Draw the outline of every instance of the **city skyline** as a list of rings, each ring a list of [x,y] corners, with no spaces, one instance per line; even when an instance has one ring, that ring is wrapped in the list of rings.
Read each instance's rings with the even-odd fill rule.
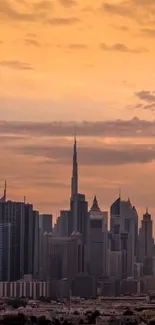
[[[71,188],[71,198],[75,196],[73,195],[77,195],[79,187],[79,163],[78,154],[77,141],[77,137],[75,133],[74,138],[72,138],[73,143],[72,144],[72,170],[71,174],[70,183],[69,187]],[[4,186],[4,192],[1,199],[0,200],[2,201],[13,200],[10,198],[8,198],[8,184],[6,180],[5,179]],[[60,211],[63,210],[67,207],[66,203],[68,203],[69,206],[69,198],[68,196],[68,201],[63,201],[63,205],[65,205],[59,210],[57,215],[54,216],[54,222],[60,215]],[[20,200],[19,201],[26,203],[34,204],[31,200],[27,199],[27,198],[24,194],[24,197]],[[124,200],[125,198],[126,197],[122,197],[122,190],[120,187],[118,190],[118,195],[114,198],[119,198]],[[95,196],[90,200],[92,201],[88,202],[88,207],[90,208],[92,203],[94,199],[94,197],[96,201],[96,193]],[[144,209],[141,216],[139,216],[139,223],[140,225],[140,220],[142,220],[142,217],[145,211]],[[111,202],[107,209],[108,213],[110,212],[109,210],[110,208]],[[110,225],[110,213],[109,216],[108,221],[109,227]],[[148,207],[146,204],[146,213],[148,213]],[[44,213],[45,212],[41,210],[40,213]],[[128,195],[128,199],[130,202],[130,199]],[[58,201],[57,206],[59,206],[59,202]],[[47,207],[49,206],[46,203]],[[64,148],[65,150],[68,148]],[[105,208],[104,206],[104,210],[106,210]],[[84,148],[83,148],[84,150],[86,149]],[[89,157],[86,158],[89,159]],[[81,189],[80,192],[82,192]],[[133,206],[135,206],[134,203]]]
[[[61,210],[58,218],[53,227],[53,214],[42,214],[35,210],[33,204],[27,203],[26,197],[24,197],[24,202],[15,202],[7,200],[7,183],[5,180],[4,189],[4,194],[0,199],[0,228],[1,234],[0,275],[2,283],[1,290],[1,295],[13,296],[37,297],[46,296],[50,297],[55,296],[67,297],[70,291],[73,296],[84,297],[96,297],[97,293],[102,296],[107,295],[119,295],[122,291],[123,294],[131,292],[139,295],[142,291],[146,292],[154,282],[155,268],[155,256],[154,258],[155,247],[153,235],[153,221],[150,213],[147,207],[139,228],[138,226],[138,214],[136,208],[132,203],[130,199],[122,200],[120,189],[118,196],[110,206],[109,221],[109,228],[108,225],[108,212],[101,210],[96,195],[90,210],[85,194],[79,191],[78,155],[76,134],[74,138],[72,149],[72,169],[70,187],[70,207],[66,210]],[[32,285],[32,281],[41,279],[36,285]],[[128,292],[130,281],[132,285]]]
[[[115,1],[95,1],[53,0],[14,1],[2,0],[0,4],[0,79],[1,83],[0,96],[1,181],[0,185],[3,189],[4,179],[8,180],[8,197],[13,200],[22,200],[25,195],[28,201],[33,202],[35,208],[43,212],[52,212],[56,218],[60,210],[69,206],[72,147],[73,124],[68,121],[76,121],[77,127],[79,166],[79,190],[85,193],[90,207],[95,193],[102,209],[107,210],[118,195],[119,188],[122,188],[122,198],[130,198],[137,209],[140,220],[147,204],[154,220],[155,210],[154,196],[155,190],[155,148],[154,137],[155,117],[154,113],[155,105],[154,82],[154,57],[155,47],[153,42],[155,33],[153,16],[155,5],[152,1],[139,0]]]

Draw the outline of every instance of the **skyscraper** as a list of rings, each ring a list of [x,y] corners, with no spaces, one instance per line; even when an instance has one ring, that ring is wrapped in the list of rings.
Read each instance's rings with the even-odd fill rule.
[[[24,273],[24,220],[25,214],[24,203],[20,202],[4,201],[0,201],[0,224],[6,224],[10,223],[11,225],[11,242],[10,263],[10,279],[14,281],[15,280],[19,280]]]
[[[33,206],[30,204],[24,204],[25,215],[24,218],[24,258],[24,274],[32,274],[33,272],[33,258],[34,240],[34,225]]]
[[[44,264],[45,268],[44,269],[44,273],[47,278],[55,279],[59,279],[67,278],[70,284],[74,278],[77,274],[82,272],[82,267],[83,262],[81,253],[82,249],[81,234],[75,232],[69,237],[61,237],[53,238],[51,234],[44,233]],[[46,269],[47,265],[49,268],[48,273]]]
[[[71,198],[73,198],[76,194],[77,196],[78,190],[78,170],[77,155],[77,148],[76,137],[75,135],[74,142],[73,158],[73,168],[72,172],[71,187]]]
[[[72,232],[80,233],[82,236],[82,240],[83,244],[82,251],[84,263],[83,262],[84,267],[82,271],[83,272],[89,272],[90,270],[90,219],[90,215],[88,211],[88,203],[85,199],[85,195],[83,194],[78,193],[78,173],[77,152],[77,147],[76,136],[74,140],[73,161],[73,167],[71,183],[71,195],[70,206],[71,214]]]
[[[154,243],[153,239],[153,235],[152,222],[151,215],[149,214],[147,209],[146,208],[146,212],[143,216],[143,220],[141,222],[141,227],[139,231],[139,258],[141,263],[142,261],[143,265],[144,269],[143,268],[144,275],[151,275],[152,273],[152,266],[153,248]]]
[[[33,242],[33,271],[33,275],[36,276],[40,275],[39,272],[39,248],[40,240],[39,223],[39,212],[37,211],[33,211],[33,237],[34,235]]]
[[[137,254],[138,232],[138,217],[136,209],[131,204],[130,200],[124,201],[122,201],[120,197],[111,205],[110,212],[111,215],[110,220],[110,232],[109,236],[110,240],[110,251],[122,251],[122,277],[130,276],[134,276],[134,263],[136,262]]]
[[[7,196],[7,183],[5,180],[4,192],[3,196],[0,198],[0,202],[6,202]]]
[[[39,272],[40,276],[43,276],[43,262],[44,264],[43,257],[43,236],[45,232],[50,233],[51,233],[53,229],[52,224],[52,214],[40,214],[39,217]]]
[[[38,213],[33,210],[33,205],[29,204],[25,204],[25,202],[19,202],[7,201],[7,194],[6,181],[5,183],[4,194],[0,200],[0,225],[5,225],[1,227],[2,236],[5,241],[5,247],[6,245],[6,238],[10,238],[10,280],[13,281],[19,280],[24,274],[29,274],[38,273],[38,246],[39,218]],[[9,225],[11,230],[9,230],[6,225]],[[9,233],[7,235],[7,228]]]
[[[39,217],[39,222],[40,228],[42,228],[43,233],[47,231],[48,233],[52,232],[52,222],[53,218],[52,214],[40,214]]]
[[[73,156],[73,162],[71,182],[71,191],[70,206],[70,210],[66,211],[61,211],[60,215],[57,220],[57,222],[54,228],[53,236],[54,238],[67,236],[68,238],[74,234],[80,234],[81,238],[81,246],[82,264],[81,273],[85,273],[89,272],[90,252],[90,215],[88,211],[88,203],[85,199],[85,195],[78,193],[78,171],[77,152],[77,148],[76,135],[74,139]]]
[[[10,281],[10,262],[11,244],[11,224],[9,223],[7,224],[0,224],[0,281]]]
[[[108,222],[108,212],[106,211],[102,211],[99,207],[98,202],[96,197],[95,195],[92,206],[90,210],[90,273],[98,278],[99,277],[104,277],[108,275],[108,230],[107,226]]]

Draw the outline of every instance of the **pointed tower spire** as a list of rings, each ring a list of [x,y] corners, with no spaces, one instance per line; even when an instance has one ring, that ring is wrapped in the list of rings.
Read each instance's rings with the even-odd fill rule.
[[[121,199],[121,188],[119,188],[119,199]]]
[[[5,180],[4,193],[4,200],[6,203],[7,197],[7,181]]]
[[[95,194],[93,201],[92,208],[91,206],[90,212],[97,212],[101,211],[98,204],[98,201]]]
[[[4,193],[2,197],[0,198],[0,202],[6,202],[7,198],[7,182],[5,181],[4,189]]]
[[[77,144],[76,137],[76,133],[75,131],[74,138],[74,142],[73,157],[73,168],[72,173],[71,188],[71,197],[72,197],[78,193],[78,170],[77,155]]]

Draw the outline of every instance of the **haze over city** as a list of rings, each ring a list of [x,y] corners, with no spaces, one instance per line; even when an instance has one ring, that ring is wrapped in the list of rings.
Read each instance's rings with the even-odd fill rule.
[[[115,1],[86,1],[62,0],[44,1],[0,0],[0,118],[1,158],[0,162],[1,178],[0,186],[3,190],[5,178],[8,182],[8,196],[14,200],[22,200],[24,196],[38,209],[43,212],[52,212],[54,217],[58,216],[60,210],[69,206],[73,138],[75,123],[77,133],[79,172],[79,189],[85,194],[90,206],[96,193],[101,207],[106,210],[117,197],[121,187],[122,197],[126,199],[129,197],[137,209],[140,220],[147,204],[154,219],[155,205],[154,201],[155,185],[155,143],[154,136],[155,123],[154,119],[155,99],[154,78],[155,72],[154,57],[155,47],[154,43],[155,31],[154,11],[155,7],[154,1],[144,0],[132,0],[123,2]]]

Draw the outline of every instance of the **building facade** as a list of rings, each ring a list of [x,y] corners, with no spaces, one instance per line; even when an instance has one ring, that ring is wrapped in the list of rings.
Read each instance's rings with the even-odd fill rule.
[[[11,251],[11,224],[9,223],[7,224],[0,224],[0,281],[10,281],[10,270],[11,272],[10,265],[10,261],[11,255],[10,257]]]
[[[94,198],[93,204],[90,210],[90,274],[96,277],[96,278],[109,276],[108,275],[108,223],[108,212],[104,211],[106,212],[100,210],[96,196]]]
[[[153,232],[152,222],[151,215],[150,215],[147,210],[146,212],[143,216],[143,220],[141,222],[141,227],[139,231],[139,260],[142,264],[143,262],[143,274],[146,275],[152,275],[153,273],[153,251],[154,247]]]
[[[110,209],[110,222],[109,245],[110,251],[122,252],[122,267],[121,278],[131,277],[135,276],[134,275],[134,265],[137,259],[138,243],[138,217],[136,209],[131,204],[130,200],[124,201],[119,197],[112,205]]]

